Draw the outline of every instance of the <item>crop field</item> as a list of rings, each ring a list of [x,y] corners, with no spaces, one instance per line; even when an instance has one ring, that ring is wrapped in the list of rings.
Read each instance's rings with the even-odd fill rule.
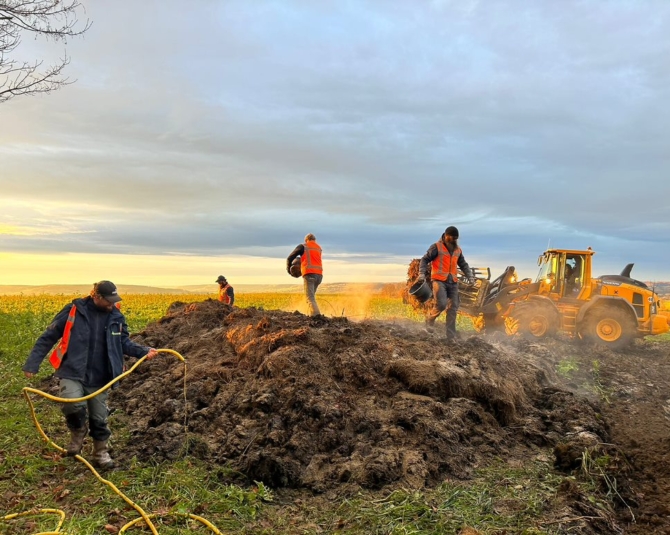
[[[407,319],[420,320],[419,316],[409,307],[403,305],[400,299],[370,295],[361,296],[341,295],[318,296],[318,301],[325,314],[332,316],[342,315],[354,319]],[[122,302],[122,310],[128,322],[131,333],[141,329],[150,321],[154,321],[164,315],[169,305],[174,302],[190,303],[215,298],[213,294],[186,294],[182,295],[166,294],[130,294],[125,296]],[[53,295],[42,295],[38,296],[0,296],[0,313],[30,318],[34,321],[42,321],[44,326],[66,303],[79,296]],[[306,310],[302,294],[266,293],[264,294],[237,294],[235,305],[241,307],[255,307],[270,310]]]

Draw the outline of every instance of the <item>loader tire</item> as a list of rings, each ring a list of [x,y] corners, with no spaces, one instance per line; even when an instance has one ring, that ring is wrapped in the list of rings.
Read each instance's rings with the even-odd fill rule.
[[[540,305],[530,305],[526,306],[518,306],[511,316],[506,322],[506,327],[507,333],[513,335],[517,334],[530,339],[539,339],[554,336],[558,330],[559,322],[556,312],[549,307]]]
[[[594,344],[604,346],[613,349],[620,349],[626,347],[631,344],[636,332],[636,325],[634,325],[632,319],[624,311],[617,308],[610,307],[600,310],[594,310],[585,318],[583,328],[579,330],[583,338]]]
[[[497,314],[487,313],[489,314],[482,314],[472,319],[473,326],[476,332],[484,334],[489,334],[500,331],[504,331],[504,324],[499,321],[496,321],[498,317]]]

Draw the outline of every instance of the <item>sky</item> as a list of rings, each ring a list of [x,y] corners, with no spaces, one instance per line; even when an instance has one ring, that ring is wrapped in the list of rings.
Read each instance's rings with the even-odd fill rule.
[[[121,284],[178,285],[212,283],[222,273],[233,283],[295,283],[285,272],[285,259],[307,233],[314,233],[323,249],[324,282],[404,282],[409,261],[422,256],[450,224],[458,227],[464,256],[471,266],[489,266],[494,277],[513,264],[522,277],[536,277],[538,255],[548,247],[596,250],[594,274],[619,273],[628,262],[635,262],[633,276],[642,280],[670,280],[670,1],[392,0],[255,0],[129,1],[83,1],[91,29],[64,45],[26,36],[14,55],[19,59],[71,57],[66,73],[76,82],[48,95],[16,98],[0,105],[0,284],[67,284],[109,279]]]

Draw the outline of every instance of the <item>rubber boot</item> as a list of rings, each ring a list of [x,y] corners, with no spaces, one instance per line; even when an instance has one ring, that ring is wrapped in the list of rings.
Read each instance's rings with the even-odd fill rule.
[[[108,444],[106,440],[102,441],[94,440],[94,451],[93,460],[95,465],[100,468],[105,469],[111,469],[115,467],[115,463],[110,456],[108,450]]]
[[[67,456],[74,456],[80,454],[82,449],[84,440],[89,430],[85,427],[77,429],[70,430],[71,436],[70,443],[66,446],[66,450]]]

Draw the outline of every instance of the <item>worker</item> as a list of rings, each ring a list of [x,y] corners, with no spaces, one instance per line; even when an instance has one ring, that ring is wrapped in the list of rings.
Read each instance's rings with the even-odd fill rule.
[[[580,286],[578,283],[579,272],[578,269],[578,262],[575,258],[575,267],[570,264],[566,263],[565,270],[565,290],[564,295],[567,297],[573,297],[580,293]]]
[[[466,275],[469,284],[474,284],[474,276],[472,271],[465,259],[458,244],[459,233],[457,228],[453,226],[448,226],[439,241],[432,245],[421,259],[419,269],[419,277],[417,281],[425,282],[428,263],[431,265],[431,276],[434,299],[433,306],[426,316],[426,328],[427,332],[433,332],[435,321],[442,311],[447,309],[446,324],[446,333],[447,341],[452,342],[456,337],[456,323],[457,313],[460,303],[458,287],[458,267]]]
[[[60,339],[49,360],[56,370],[54,375],[60,380],[58,396],[69,399],[84,397],[98,390],[123,373],[124,365],[123,356],[154,358],[158,354],[156,349],[140,345],[130,340],[125,318],[115,304],[121,301],[116,286],[110,281],[104,280],[94,284],[89,296],[73,300],[60,311],[36,342],[22,369],[26,378],[31,378],[38,372],[40,365],[52,347]],[[65,452],[71,457],[81,452],[86,435],[90,433],[94,446],[94,464],[101,468],[110,469],[115,465],[109,453],[108,442],[111,433],[107,423],[108,413],[107,400],[109,389],[88,400],[74,403],[63,403],[61,409],[71,436]]]
[[[322,250],[316,241],[315,235],[310,233],[305,236],[304,244],[299,244],[287,258],[287,271],[290,275],[291,264],[296,257],[300,256],[301,260],[301,274],[303,278],[305,294],[310,315],[315,316],[320,315],[320,311],[316,301],[315,295],[318,287],[322,281],[323,270],[322,263]]]
[[[232,306],[234,305],[235,296],[233,287],[228,283],[226,279],[223,275],[219,275],[216,281],[219,285],[218,300],[223,303]]]

